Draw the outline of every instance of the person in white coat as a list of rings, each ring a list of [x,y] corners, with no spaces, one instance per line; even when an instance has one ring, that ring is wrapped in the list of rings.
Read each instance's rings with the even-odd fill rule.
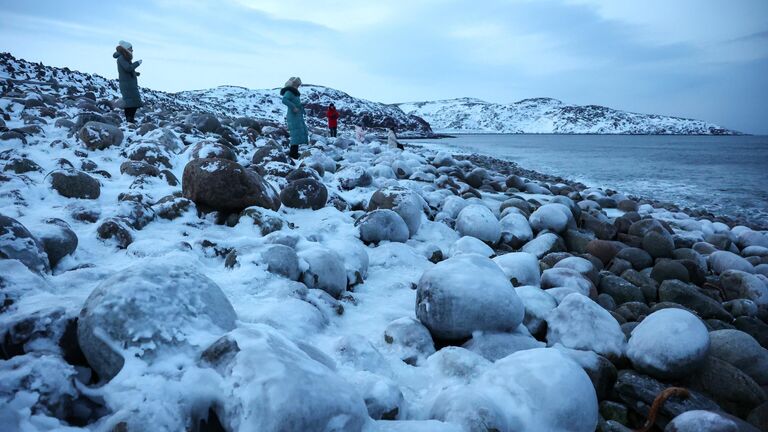
[[[401,150],[404,150],[404,146],[398,141],[395,133],[393,129],[389,128],[391,129],[388,129],[388,135],[387,142],[388,140],[388,145],[393,148],[397,148]]]

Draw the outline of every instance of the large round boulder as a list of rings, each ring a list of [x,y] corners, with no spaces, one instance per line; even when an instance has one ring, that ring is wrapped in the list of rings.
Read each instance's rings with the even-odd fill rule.
[[[78,136],[87,147],[92,150],[102,150],[114,145],[120,145],[124,137],[123,132],[116,126],[106,123],[90,121],[82,126],[78,132]]]
[[[280,194],[280,200],[284,206],[293,208],[318,210],[326,206],[328,195],[328,191],[324,184],[317,180],[310,178],[305,178],[289,182],[283,189]]]
[[[389,209],[394,211],[400,215],[408,227],[410,236],[414,235],[418,230],[421,225],[424,205],[423,200],[420,196],[413,191],[404,187],[395,186],[378,189],[372,196],[368,204],[367,210],[370,211],[377,209]]]
[[[345,290],[347,285],[347,279],[346,270],[344,266],[343,258],[333,251],[329,249],[321,247],[316,247],[299,252],[299,258],[305,262],[305,269],[301,276],[301,280],[307,287],[321,289],[337,299]]]
[[[189,115],[185,118],[185,122],[188,126],[193,127],[204,133],[215,132],[221,128],[221,123],[213,114],[207,113],[194,113]]]
[[[483,205],[475,204],[470,204],[462,209],[459,213],[456,220],[456,230],[462,236],[471,236],[488,243],[493,244],[497,243],[501,236],[501,226],[496,217],[489,208]]]
[[[0,214],[0,259],[14,259],[18,260],[32,271],[39,273],[49,271],[49,261],[43,246],[27,229],[27,228],[15,219]]]
[[[473,383],[484,393],[492,396],[494,403],[502,407],[507,426],[506,431],[552,431],[591,432],[596,430],[598,421],[598,402],[595,390],[589,377],[582,367],[559,350],[551,348],[536,348],[517,352],[495,362]]]
[[[137,356],[150,362],[163,351],[181,350],[196,344],[200,336],[198,332],[221,334],[235,328],[236,314],[231,304],[216,283],[192,268],[151,262],[145,262],[120,271],[100,283],[88,297],[80,314],[77,326],[78,342],[89,364],[102,379],[109,380],[123,368],[125,355]]]
[[[700,319],[686,310],[675,308],[668,308],[654,312],[644,319],[632,332],[627,347],[627,355],[635,369],[659,379],[676,379],[690,374],[702,365],[708,353],[710,345],[710,338],[706,327]]]
[[[368,420],[366,405],[356,389],[328,366],[329,359],[306,344],[296,344],[270,326],[257,324],[245,329],[235,330],[217,341],[203,353],[202,360],[222,375],[223,394],[217,409],[218,416],[226,430],[261,431],[269,432],[288,431],[341,431],[360,432]]]
[[[57,218],[50,218],[43,221],[45,223],[36,229],[37,237],[42,245],[47,255],[51,268],[55,267],[61,259],[75,251],[78,244],[78,238],[67,222]]]
[[[193,201],[198,208],[235,213],[251,206],[257,206],[275,210],[279,209],[281,204],[279,196],[273,186],[256,173],[235,162],[223,159],[196,159],[189,162],[184,169],[182,180],[182,186],[183,196]]]
[[[768,385],[768,351],[759,344],[753,337],[746,333],[735,329],[725,329],[713,331],[710,334],[711,345],[710,350],[710,355],[725,361],[739,369],[748,375],[758,384],[762,386]]]
[[[709,255],[708,260],[710,268],[714,273],[719,274],[729,270],[738,270],[749,273],[755,273],[754,266],[748,261],[742,257],[734,253],[727,251],[716,251]]]
[[[532,229],[537,232],[545,230],[561,233],[569,227],[575,227],[575,222],[572,213],[568,207],[562,204],[556,203],[546,204],[540,207],[532,213],[529,219]]]
[[[400,215],[391,210],[385,209],[379,209],[370,212],[359,219],[356,223],[360,232],[360,238],[365,244],[377,243],[382,241],[399,242],[403,243],[407,241],[409,237],[409,231],[407,226]]]
[[[441,262],[424,272],[418,283],[416,302],[416,316],[430,331],[437,338],[448,340],[456,340],[470,337],[473,331],[506,331],[515,329],[523,321],[524,307],[504,272],[490,259],[474,254],[462,254]]]
[[[221,143],[214,141],[201,141],[192,147],[189,154],[191,159],[208,159],[212,158],[225,159],[233,161],[237,161],[237,155],[230,147]]]
[[[560,303],[547,317],[547,341],[550,346],[559,343],[568,348],[591,351],[609,358],[619,358],[623,355],[626,345],[625,336],[619,324],[611,314],[589,298],[577,293],[573,293],[565,297]]]

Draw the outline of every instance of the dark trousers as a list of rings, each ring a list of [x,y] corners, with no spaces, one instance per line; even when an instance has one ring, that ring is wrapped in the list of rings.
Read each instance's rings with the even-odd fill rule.
[[[289,156],[291,159],[298,159],[299,157],[299,145],[290,145],[290,149]]]
[[[125,108],[124,110],[126,118],[127,121],[133,123],[135,120],[135,114],[138,108],[136,107],[133,107],[129,108]]]
[[[335,127],[330,127],[330,137],[336,137],[337,135],[337,128]]]

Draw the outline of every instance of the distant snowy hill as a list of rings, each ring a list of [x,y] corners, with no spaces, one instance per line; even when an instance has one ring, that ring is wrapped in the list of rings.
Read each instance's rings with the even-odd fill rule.
[[[510,104],[491,103],[471,98],[461,98],[439,101],[403,103],[397,104],[404,112],[424,118],[436,132],[447,133],[544,133],[567,134],[683,134],[728,135],[739,133],[704,121],[657,115],[632,113],[595,105],[580,106],[567,104],[553,98],[542,98],[526,99]]]
[[[357,124],[367,128],[382,131],[387,128],[394,128],[400,136],[431,136],[432,132],[429,124],[421,118],[407,114],[395,106],[356,98],[338,90],[316,85],[305,85],[300,88],[308,115],[308,126],[323,128],[327,126],[325,113],[329,103],[334,102],[341,116],[339,120],[341,130],[351,129]],[[287,108],[282,104],[279,89],[250,89],[233,86],[222,86],[210,89],[170,93],[143,88],[142,95],[145,101],[157,106],[178,110],[205,112],[232,117],[247,117],[283,124]],[[71,88],[72,96],[76,96],[75,84],[93,93],[97,98],[114,99],[120,97],[117,82],[97,75],[48,66],[19,59],[8,53],[0,53],[0,79],[28,80],[49,83],[53,86]]]

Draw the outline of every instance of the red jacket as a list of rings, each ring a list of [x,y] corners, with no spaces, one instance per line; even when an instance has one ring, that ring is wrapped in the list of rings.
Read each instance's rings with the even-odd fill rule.
[[[329,128],[336,128],[339,115],[338,111],[334,108],[329,108],[326,113],[328,120],[328,124]]]

